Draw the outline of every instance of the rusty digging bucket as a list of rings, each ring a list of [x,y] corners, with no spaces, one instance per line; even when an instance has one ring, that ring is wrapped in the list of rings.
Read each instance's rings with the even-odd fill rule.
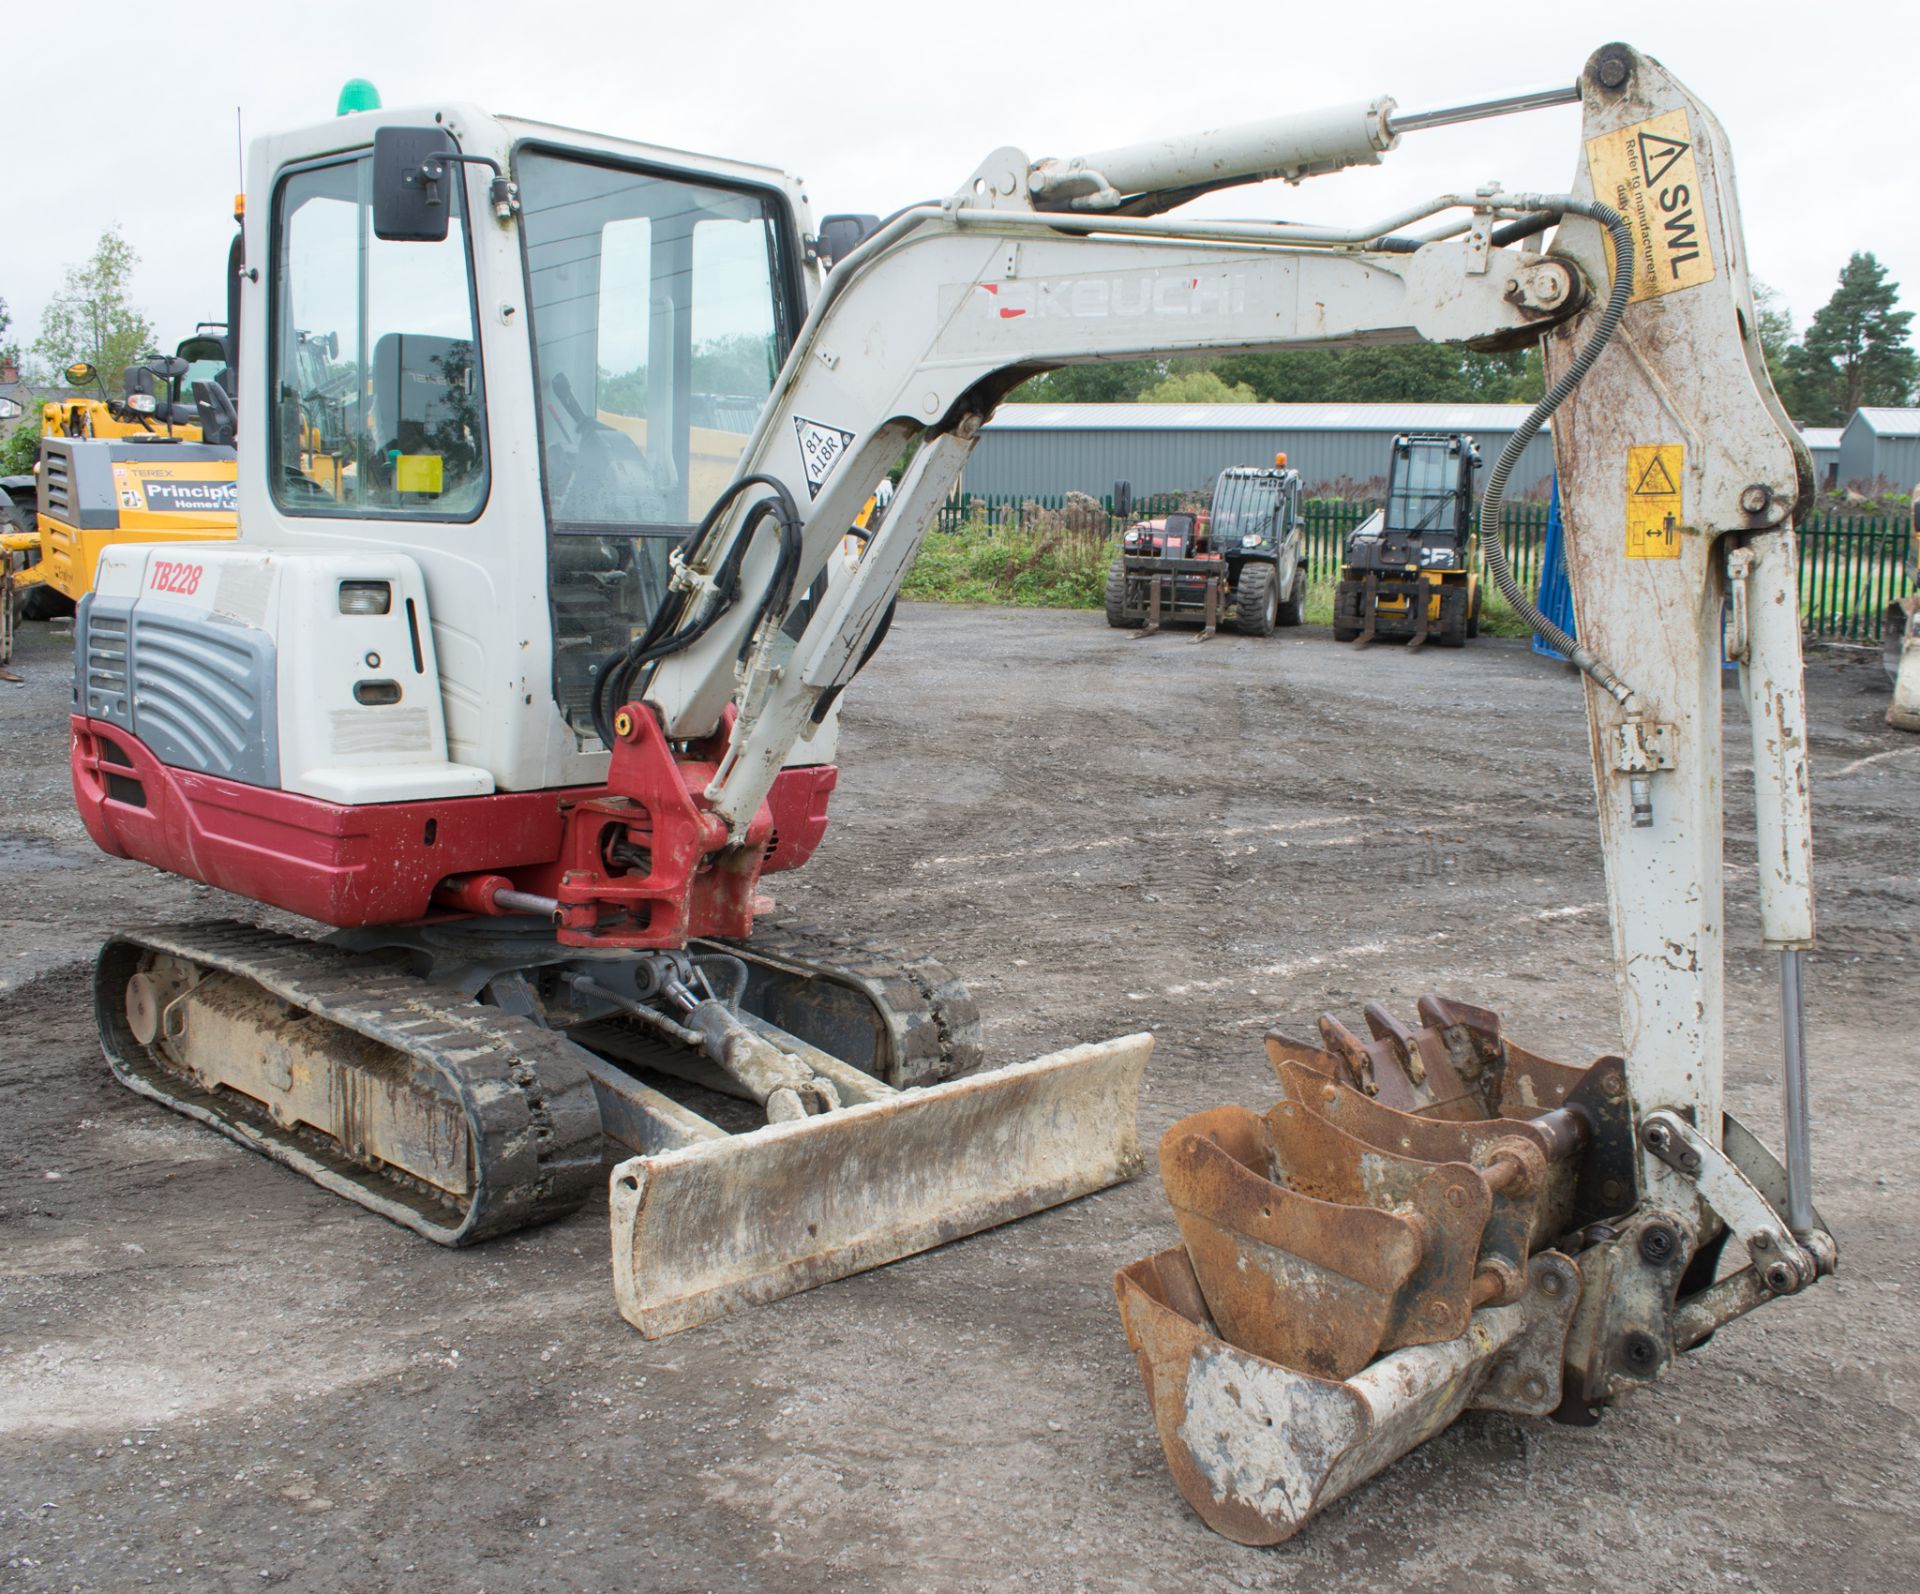
[[[1225,1106],[1176,1122],[1160,1142],[1161,1175],[1185,1244],[1121,1269],[1115,1289],[1171,1471],[1189,1505],[1217,1532],[1256,1546],[1286,1540],[1316,1511],[1438,1432],[1469,1407],[1545,1416],[1561,1405],[1563,1355],[1582,1288],[1581,1268],[1552,1244],[1595,1210],[1618,1210],[1633,1173],[1585,1153],[1597,1139],[1615,1144],[1625,1108],[1620,1058],[1603,1058],[1585,1070],[1558,1065],[1505,1040],[1491,1011],[1424,996],[1417,1030],[1369,1005],[1366,1040],[1326,1016],[1318,1046],[1270,1033],[1266,1045],[1284,1094],[1266,1114]]]

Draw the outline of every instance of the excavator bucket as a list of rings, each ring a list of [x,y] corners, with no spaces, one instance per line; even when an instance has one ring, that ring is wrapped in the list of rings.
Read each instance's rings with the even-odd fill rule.
[[[613,1169],[610,1201],[616,1295],[623,1316],[649,1338],[664,1336],[747,1304],[762,1303],[893,1261],[1105,1188],[1143,1170],[1134,1107],[1153,1038],[1141,1033],[930,1086],[894,1092],[836,1111],[630,1158]]]
[[[1161,1175],[1185,1245],[1120,1270],[1115,1289],[1172,1474],[1191,1506],[1217,1531],[1251,1545],[1287,1539],[1313,1512],[1433,1435],[1469,1406],[1546,1415],[1560,1405],[1567,1343],[1582,1295],[1581,1267],[1555,1247],[1559,1237],[1629,1205],[1631,1135],[1619,1058],[1605,1057],[1584,1070],[1553,1063],[1505,1039],[1491,1011],[1431,996],[1420,999],[1417,1029],[1370,1005],[1365,1039],[1330,1016],[1320,1019],[1322,1046],[1270,1033],[1266,1044],[1284,1096],[1268,1113],[1221,1107],[1176,1122],[1161,1141]]]
[[[1115,1291],[1130,1345],[1136,1355],[1168,1465],[1185,1500],[1210,1527],[1236,1542],[1262,1547],[1288,1539],[1321,1507],[1335,1500],[1442,1430],[1467,1408],[1547,1415],[1561,1400],[1561,1351],[1580,1292],[1579,1268],[1567,1257],[1547,1251],[1531,1259],[1526,1291],[1516,1304],[1478,1309],[1456,1339],[1394,1351],[1345,1380],[1322,1379],[1241,1349],[1221,1336],[1183,1249],[1177,1246],[1121,1269]]]

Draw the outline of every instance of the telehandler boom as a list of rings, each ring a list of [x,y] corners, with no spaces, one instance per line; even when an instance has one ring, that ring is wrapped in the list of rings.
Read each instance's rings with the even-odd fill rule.
[[[1422,339],[1547,348],[1549,395],[1487,475],[1488,528],[1518,449],[1551,412],[1581,642],[1553,638],[1584,668],[1625,1050],[1579,1071],[1525,1053],[1485,1010],[1433,998],[1414,1032],[1376,1010],[1368,1042],[1328,1019],[1320,1047],[1274,1041],[1288,1095],[1270,1121],[1187,1126],[1162,1162],[1188,1244],[1123,1272],[1119,1295],[1173,1470],[1201,1515],[1240,1538],[1270,1540],[1446,1422],[1526,1352],[1509,1410],[1601,1403],[1650,1379],[1717,1324],[1832,1267],[1809,1190],[1799,961],[1814,932],[1793,533],[1811,473],[1764,374],[1725,139],[1713,117],[1652,59],[1610,44],[1569,90],[1407,116],[1389,99],[1061,161],[997,149],[950,198],[889,217],[820,276],[799,186],[765,170],[446,108],[355,116],[253,146],[244,291],[239,543],[111,554],[79,624],[73,764],[81,812],[100,845],[335,926],[325,945],[232,926],[121,934],[102,951],[97,995],[106,1049],[124,1080],[437,1239],[459,1242],[566,1211],[599,1176],[602,1136],[637,1153],[612,1170],[615,1281],[623,1312],[649,1334],[837,1276],[1102,1186],[1139,1167],[1131,1104],[1149,1042],[1136,1036],[958,1080],[979,1058],[971,1000],[928,962],[753,927],[759,876],[804,863],[824,830],[840,697],[883,636],[903,577],[994,405],[1031,373],[1078,360]],[[1584,156],[1565,194],[1459,193],[1350,230],[1167,215],[1199,191],[1377,161],[1419,127],[1579,99]],[[1788,1089],[1785,1170],[1723,1113],[1721,610],[1753,737],[1763,935],[1781,953]],[[359,374],[332,429],[346,455],[322,492],[301,472],[300,342],[328,333]],[[888,516],[855,560],[844,535],[879,480],[916,443]],[[750,1099],[775,1123],[728,1136],[714,1092]],[[1490,530],[1489,569],[1519,612],[1533,614]],[[1354,1175],[1397,1119],[1407,1117],[1380,1181]],[[1715,1281],[1729,1236],[1751,1265]]]

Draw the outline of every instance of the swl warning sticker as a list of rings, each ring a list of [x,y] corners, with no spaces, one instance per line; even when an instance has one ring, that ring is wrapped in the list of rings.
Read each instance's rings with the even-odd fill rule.
[[[856,434],[797,416],[794,420],[810,498],[816,498],[828,477],[843,457]]]
[[[1715,277],[1690,124],[1684,107],[1591,140],[1586,144],[1589,170],[1596,198],[1623,213],[1638,244],[1632,303],[1696,286]]]
[[[1681,443],[1629,447],[1627,471],[1626,558],[1631,559],[1675,559],[1679,557],[1682,507],[1681,484],[1685,471],[1685,448]]]

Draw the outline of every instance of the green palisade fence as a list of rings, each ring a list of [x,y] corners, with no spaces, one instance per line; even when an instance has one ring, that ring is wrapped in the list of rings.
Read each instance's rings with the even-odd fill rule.
[[[1800,528],[1799,573],[1804,629],[1810,638],[1872,643],[1878,640],[1886,604],[1908,593],[1907,533],[1901,518],[1817,513]],[[1104,542],[1117,539],[1129,522],[1163,515],[1196,503],[1192,494],[1136,498],[1130,518],[1113,516],[1111,499],[1100,500],[1097,509],[1082,498],[1072,508],[1064,497],[953,500],[942,506],[935,529],[952,533],[972,521],[1008,530],[1065,522],[1062,534]],[[1309,500],[1303,508],[1302,543],[1312,580],[1336,579],[1350,532],[1379,507],[1378,502]],[[1537,592],[1547,517],[1545,505],[1510,503],[1502,507],[1502,525],[1510,562],[1524,589]]]

